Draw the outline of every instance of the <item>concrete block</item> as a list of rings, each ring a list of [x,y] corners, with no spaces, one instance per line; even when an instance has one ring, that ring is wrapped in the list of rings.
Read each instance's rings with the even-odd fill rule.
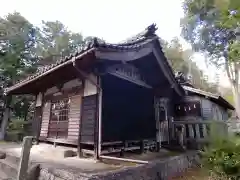
[[[40,174],[40,165],[38,164],[34,164],[36,165],[33,165],[29,168],[27,172],[27,176],[26,180],[38,180],[38,178]]]
[[[0,159],[5,159],[6,157],[6,153],[4,152],[0,152]]]
[[[65,150],[63,154],[64,158],[77,156],[77,152],[76,152],[72,150]]]

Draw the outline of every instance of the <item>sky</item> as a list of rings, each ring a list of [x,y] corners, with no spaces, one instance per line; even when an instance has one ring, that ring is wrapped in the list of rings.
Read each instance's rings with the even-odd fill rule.
[[[192,47],[180,37],[181,30],[180,25],[180,20],[183,15],[182,4],[182,0],[120,0],[66,0],[6,0],[1,0],[1,6],[0,17],[15,11],[19,12],[32,23],[35,25],[40,25],[42,20],[49,21],[53,21],[58,20],[65,24],[72,32],[80,32],[84,36],[96,36],[105,40],[111,43],[116,43],[134,35],[143,30],[152,23],[156,23],[158,28],[157,34],[162,38],[168,41],[175,37],[179,37],[182,44],[185,49]],[[208,75],[210,79],[213,79],[217,69],[205,65],[204,57],[195,54],[194,59],[200,68]],[[224,86],[228,86],[228,81],[225,74],[221,72],[220,83]]]

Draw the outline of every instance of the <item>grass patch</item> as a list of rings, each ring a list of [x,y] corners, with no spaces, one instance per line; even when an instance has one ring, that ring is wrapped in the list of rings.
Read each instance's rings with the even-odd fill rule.
[[[5,144],[9,142],[3,141],[5,140],[0,140],[0,144]]]

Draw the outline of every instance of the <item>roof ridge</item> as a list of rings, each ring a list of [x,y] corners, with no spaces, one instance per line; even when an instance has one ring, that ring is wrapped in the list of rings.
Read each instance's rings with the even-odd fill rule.
[[[105,42],[100,42],[98,39],[98,37],[94,37],[79,51],[74,52],[76,53],[71,53],[69,56],[61,57],[54,63],[47,64],[40,67],[38,69],[34,74],[40,73],[43,71],[45,71],[54,66],[59,64],[63,61],[65,61],[71,59],[71,58],[80,54],[84,52],[84,51],[94,47],[105,46],[105,45],[109,46],[113,45],[120,46],[126,46],[131,45],[142,42],[150,37],[156,36],[155,35],[155,33],[157,29],[156,24],[152,23],[154,24],[149,25],[145,30],[132,37],[128,41],[124,40],[126,41],[123,43],[117,43],[117,44]],[[129,41],[131,41],[132,42],[127,42]],[[20,81],[22,81],[21,79]]]
[[[38,68],[38,70],[34,73],[31,74],[26,78],[18,80],[15,84],[17,84],[31,79],[36,77],[45,72],[63,63],[72,59],[72,58],[77,56],[89,50],[94,47],[84,47],[82,50],[78,51],[77,51],[73,54],[71,54],[68,56],[63,57],[59,59],[54,63],[48,64]]]
[[[120,45],[128,45],[135,44],[137,42],[142,41],[142,39],[146,39],[150,37],[156,36],[156,34],[155,34],[157,29],[158,29],[155,23],[154,23],[150,25],[146,28],[145,29],[145,30],[131,37],[126,39],[119,43],[117,44]]]
[[[89,42],[84,45],[82,49],[70,54],[71,55],[60,58],[54,63],[45,65],[41,67],[34,73],[30,75],[26,78],[18,80],[14,85],[33,79],[50,70],[70,60],[74,57],[76,57],[94,48],[106,48],[119,50],[126,51],[133,50],[137,50],[150,42],[154,41],[158,37],[155,33],[157,29],[156,24],[151,24],[143,31],[134,36],[130,38],[129,38],[122,43],[118,43],[116,44],[99,41],[98,37],[93,37]]]
[[[220,100],[222,99],[224,102],[225,103],[227,103],[228,107],[228,108],[233,110],[235,109],[234,106],[233,107],[231,103],[230,103],[223,97],[219,94],[215,94],[204,90],[202,90],[198,88],[194,88],[187,86],[182,85],[182,87],[186,90],[190,91],[194,93],[200,94],[204,96],[208,96],[208,97]]]

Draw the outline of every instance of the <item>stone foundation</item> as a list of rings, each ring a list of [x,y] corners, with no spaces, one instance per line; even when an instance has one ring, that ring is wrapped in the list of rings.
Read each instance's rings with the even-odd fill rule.
[[[73,180],[129,180],[167,180],[172,177],[180,175],[185,172],[188,168],[195,167],[199,165],[200,161],[198,152],[194,151],[195,152],[190,152],[177,156],[168,158],[164,160],[159,160],[153,161],[146,165],[141,165],[132,167],[128,167],[113,171],[95,174],[79,174],[75,175],[69,172],[58,170],[51,169],[51,170],[47,169],[43,167],[41,170],[39,180],[49,180],[47,179],[56,180],[66,180],[64,179]]]

